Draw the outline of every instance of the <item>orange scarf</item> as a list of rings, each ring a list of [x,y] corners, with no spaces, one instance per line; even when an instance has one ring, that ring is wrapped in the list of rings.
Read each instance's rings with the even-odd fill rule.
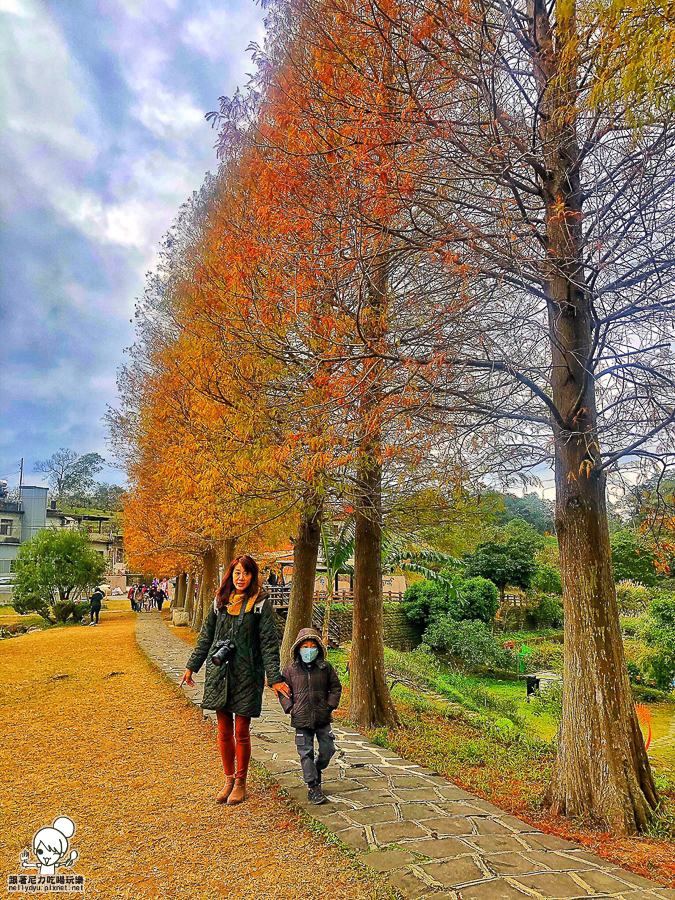
[[[228,602],[227,611],[228,614],[234,616],[238,615],[240,611],[242,602],[244,598],[244,594],[233,591]],[[246,612],[250,612],[252,610],[259,593],[257,593],[249,599],[246,608]]]

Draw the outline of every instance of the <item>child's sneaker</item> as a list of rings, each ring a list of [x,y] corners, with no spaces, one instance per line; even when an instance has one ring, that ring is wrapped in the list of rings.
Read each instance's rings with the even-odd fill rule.
[[[315,782],[308,786],[308,801],[314,805],[320,805],[327,801],[326,795],[325,797],[318,782]]]

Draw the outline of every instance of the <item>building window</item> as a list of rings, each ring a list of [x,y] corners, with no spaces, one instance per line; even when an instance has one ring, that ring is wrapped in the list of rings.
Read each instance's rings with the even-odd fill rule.
[[[12,532],[12,528],[13,522],[11,519],[0,519],[0,535],[11,536]]]

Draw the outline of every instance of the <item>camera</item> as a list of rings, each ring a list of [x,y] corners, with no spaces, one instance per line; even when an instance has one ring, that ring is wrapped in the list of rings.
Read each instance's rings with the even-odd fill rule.
[[[232,640],[226,639],[228,640],[221,640],[216,643],[215,650],[211,656],[211,660],[214,665],[220,666],[229,661],[235,653],[235,645]]]

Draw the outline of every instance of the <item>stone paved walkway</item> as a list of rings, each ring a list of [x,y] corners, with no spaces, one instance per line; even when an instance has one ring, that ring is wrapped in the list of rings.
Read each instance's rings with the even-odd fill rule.
[[[564,900],[589,897],[634,900],[675,899],[675,892],[615,866],[558,837],[540,832],[526,823],[477,798],[435,774],[365,740],[361,734],[333,726],[339,751],[324,777],[323,788],[330,802],[320,807],[308,805],[290,723],[271,693],[266,690],[262,717],[252,723],[253,757],[270,771],[301,807],[359,853],[360,860],[378,871],[387,873],[391,884],[410,900]],[[173,680],[180,683],[190,648],[170,631],[157,614],[138,615],[136,630],[137,639],[144,652]],[[201,701],[204,669],[195,678],[196,688],[185,688],[187,696],[197,704]]]

